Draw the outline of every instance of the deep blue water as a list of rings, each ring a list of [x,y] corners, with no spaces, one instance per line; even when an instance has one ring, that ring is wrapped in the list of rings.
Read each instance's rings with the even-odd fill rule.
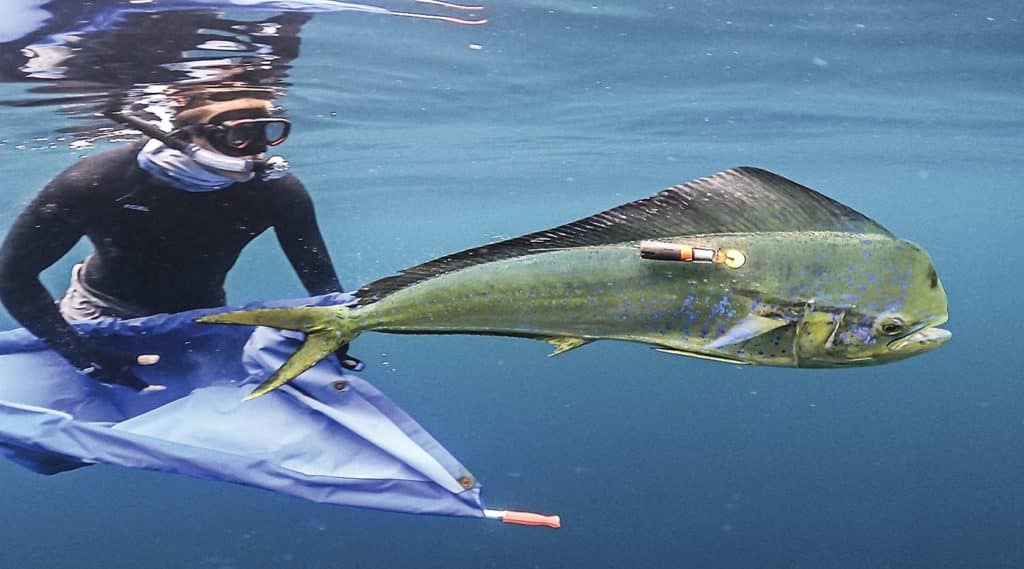
[[[482,480],[487,503],[562,514],[561,530],[510,527],[484,521],[411,516],[320,505],[245,488],[101,465],[48,478],[0,462],[0,567],[303,568],[403,567],[649,568],[1024,568],[1024,380],[1019,359],[1024,153],[1024,6],[1015,1],[919,2],[603,2],[514,0],[485,6],[486,26],[466,26],[349,12],[317,14],[303,26],[283,105],[296,128],[282,149],[314,197],[325,236],[347,288],[437,255],[562,223],[728,167],[751,164],[779,172],[864,212],[895,233],[929,249],[949,296],[951,342],[937,351],[893,365],[845,370],[745,368],[657,354],[641,346],[601,342],[550,360],[548,345],[522,339],[364,335],[352,347],[369,365],[364,375],[422,423]],[[112,147],[106,141],[79,150],[57,131],[76,122],[61,106],[2,107],[0,162],[6,182],[0,196],[2,231],[48,178],[82,156]],[[301,296],[303,291],[270,235],[248,248],[228,280],[230,302]],[[58,295],[82,246],[45,273],[46,284]],[[0,83],[0,100],[23,99],[30,84]]]

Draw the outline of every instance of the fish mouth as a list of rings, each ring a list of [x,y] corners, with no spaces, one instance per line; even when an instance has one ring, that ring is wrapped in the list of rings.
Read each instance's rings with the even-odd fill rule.
[[[893,351],[898,351],[913,347],[928,349],[932,349],[947,342],[951,338],[952,334],[950,331],[937,327],[948,319],[947,314],[942,316],[924,324],[918,329],[902,337],[889,342],[888,348]]]

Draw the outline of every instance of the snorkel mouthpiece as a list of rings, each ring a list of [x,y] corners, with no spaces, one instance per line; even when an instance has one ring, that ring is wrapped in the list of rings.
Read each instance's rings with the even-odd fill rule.
[[[201,147],[196,144],[188,144],[184,150],[185,154],[194,161],[201,166],[211,169],[238,174],[245,174],[252,173],[254,169],[253,160],[248,158],[227,156]]]
[[[263,181],[275,180],[287,175],[289,167],[287,160],[280,156],[272,156],[265,159],[259,159],[229,156],[200,147],[195,144],[189,144],[185,152],[195,162],[204,167],[237,174],[250,175],[250,179],[256,177]]]

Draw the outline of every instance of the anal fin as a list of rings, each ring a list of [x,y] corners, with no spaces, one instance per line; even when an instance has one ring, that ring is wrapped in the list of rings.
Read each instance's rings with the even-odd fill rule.
[[[733,359],[722,356],[717,356],[696,352],[681,350],[666,348],[653,348],[658,351],[669,354],[685,356],[737,365],[750,365],[750,362],[737,359]]]
[[[555,346],[555,350],[549,354],[549,357],[556,356],[594,341],[577,337],[550,337],[548,338],[544,338],[545,341]]]

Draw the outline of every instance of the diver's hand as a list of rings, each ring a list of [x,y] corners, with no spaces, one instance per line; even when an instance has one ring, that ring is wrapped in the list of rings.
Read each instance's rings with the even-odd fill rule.
[[[335,353],[342,367],[347,370],[357,372],[362,371],[365,366],[361,360],[347,353],[348,348],[348,344],[345,344],[338,349]]]
[[[136,365],[153,365],[159,361],[159,355],[141,355],[137,356],[93,349],[77,362],[73,362],[81,372],[102,383],[112,384],[125,386],[140,392],[145,393],[164,390],[166,387],[162,385],[150,385],[136,376],[132,369]]]

